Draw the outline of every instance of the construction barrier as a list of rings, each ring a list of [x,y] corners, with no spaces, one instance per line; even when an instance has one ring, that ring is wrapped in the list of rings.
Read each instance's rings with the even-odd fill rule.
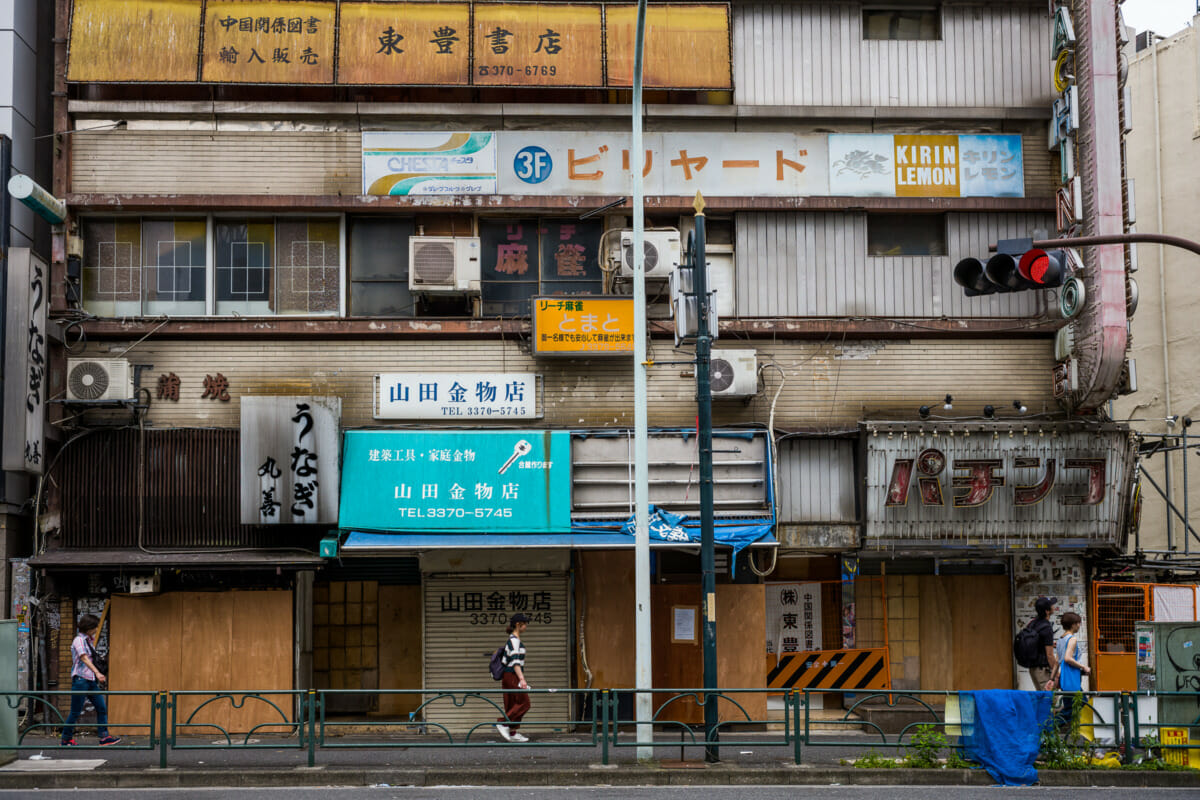
[[[776,666],[768,672],[768,688],[775,689],[803,688],[852,691],[890,688],[889,650],[885,648],[827,650],[780,654]]]

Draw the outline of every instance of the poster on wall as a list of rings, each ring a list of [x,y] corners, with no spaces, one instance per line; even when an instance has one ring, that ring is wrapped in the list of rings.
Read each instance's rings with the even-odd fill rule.
[[[777,655],[822,649],[821,583],[766,583],[766,653]]]
[[[901,197],[1024,197],[1022,140],[1020,135],[979,134],[961,135],[913,134],[833,134],[828,137],[829,185],[831,195]]]
[[[1084,563],[1079,556],[1058,556],[1038,554],[1025,554],[1014,557],[1013,574],[1015,611],[1013,619],[1013,636],[1036,616],[1035,603],[1040,596],[1056,600],[1051,616],[1056,641],[1063,633],[1058,619],[1064,612],[1073,611],[1081,616],[1082,622],[1079,634],[1081,648],[1087,653],[1088,619]],[[1026,669],[1017,669],[1016,673],[1020,689],[1034,689]]]

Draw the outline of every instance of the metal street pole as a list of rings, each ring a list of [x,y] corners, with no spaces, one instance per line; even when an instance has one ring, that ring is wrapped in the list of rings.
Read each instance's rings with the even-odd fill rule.
[[[642,94],[644,37],[647,0],[638,0],[632,97],[632,134],[631,147],[632,191],[631,209],[633,220],[634,371],[635,551],[635,669],[637,741],[653,741],[652,657],[648,512],[648,430],[647,407],[647,326],[644,258],[644,192],[642,168],[644,159]],[[637,760],[648,763],[654,757],[651,744],[637,747]]]
[[[699,492],[701,516],[701,551],[703,634],[703,686],[704,690],[705,758],[707,762],[719,762],[718,731],[718,698],[713,692],[717,687],[716,619],[714,549],[713,447],[712,438],[712,398],[710,376],[712,336],[709,327],[709,302],[705,240],[704,200],[698,191],[695,198],[693,285],[697,300],[696,382],[697,386],[699,464]]]

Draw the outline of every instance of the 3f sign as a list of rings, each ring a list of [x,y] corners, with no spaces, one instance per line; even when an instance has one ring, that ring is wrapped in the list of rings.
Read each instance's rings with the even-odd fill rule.
[[[547,179],[551,173],[553,165],[550,155],[546,150],[538,146],[527,146],[518,152],[514,159],[514,170],[517,178],[524,182],[532,184],[540,183]]]

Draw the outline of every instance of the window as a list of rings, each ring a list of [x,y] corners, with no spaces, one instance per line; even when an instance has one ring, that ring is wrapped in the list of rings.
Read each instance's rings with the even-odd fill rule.
[[[413,219],[376,218],[351,218],[349,234],[350,289],[350,314],[357,316],[411,317],[415,315],[415,301],[409,290],[408,277],[408,239],[415,234],[416,226]]]
[[[210,226],[206,219],[100,218],[84,220],[83,302],[85,310],[98,316],[217,315],[332,314],[340,310],[340,222],[335,218],[280,218],[252,220],[217,220]],[[211,244],[214,262],[210,268],[208,250]]]
[[[940,24],[940,12],[936,7],[909,9],[901,9],[882,7],[863,9],[863,38],[867,40],[937,40],[941,39]]]
[[[527,317],[531,314],[529,300],[536,295],[600,294],[602,287],[602,274],[599,266],[598,251],[602,225],[601,221],[580,221],[573,219],[486,219],[479,222],[481,261],[481,290],[484,315]]]
[[[868,214],[867,222],[868,256],[943,256],[947,254],[945,217],[941,215],[900,215]]]
[[[86,220],[83,224],[85,244],[85,259],[82,276],[84,305],[88,311],[99,316],[186,315],[204,315],[206,305],[206,224],[204,219],[109,219]]]

